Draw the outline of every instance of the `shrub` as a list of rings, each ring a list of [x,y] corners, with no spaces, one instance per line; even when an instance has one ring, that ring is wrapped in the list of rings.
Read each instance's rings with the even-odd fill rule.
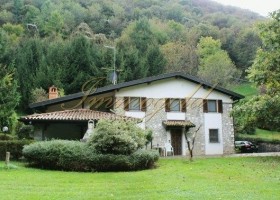
[[[13,135],[8,134],[4,134],[0,133],[0,140],[14,140],[15,138],[15,136]]]
[[[11,156],[11,159],[13,159],[17,160],[22,157],[22,150],[24,146],[25,145],[29,144],[33,142],[32,140],[5,140],[1,141],[0,139],[0,159],[5,159],[6,153],[6,152],[10,152]]]
[[[16,127],[16,133],[19,139],[33,139],[33,137],[32,137],[34,134],[34,127],[31,125],[25,125],[24,123],[20,122],[19,122]]]
[[[86,149],[86,144],[76,141],[58,140],[47,141],[37,142],[23,147],[23,154],[24,156],[30,164],[36,166],[40,166],[44,168],[53,169],[78,170],[81,168],[79,163],[83,164],[81,161],[83,158],[83,153]]]
[[[131,121],[117,120],[100,120],[97,125],[93,135],[91,137],[87,143],[95,149],[97,153],[108,154],[119,154],[128,155],[143,147],[146,142],[146,132],[135,124],[135,123]]]
[[[24,147],[23,151],[23,155],[32,166],[40,167],[50,169],[55,169],[73,171],[125,171],[145,169],[151,168],[158,159],[159,155],[157,151],[149,151],[139,150],[130,155],[102,154],[97,153],[93,147],[89,146],[85,143],[77,141],[54,140],[48,141],[34,143]]]
[[[155,162],[159,159],[159,155],[157,151],[151,150],[139,150],[130,155],[124,155],[118,154],[120,155],[112,154],[91,154],[88,158],[89,163],[91,171],[131,171],[147,169],[154,167]]]

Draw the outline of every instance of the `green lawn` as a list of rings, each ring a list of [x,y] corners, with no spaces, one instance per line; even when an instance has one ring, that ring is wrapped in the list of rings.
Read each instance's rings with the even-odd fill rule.
[[[233,91],[243,95],[247,98],[250,98],[258,93],[258,91],[255,86],[251,83],[245,83],[247,84],[242,84],[235,86],[232,88],[231,88]]]
[[[242,139],[243,138],[256,140],[269,141],[267,142],[272,141],[280,141],[280,132],[275,131],[271,131],[259,129],[256,129],[256,133],[254,135],[244,134],[240,134],[239,133],[238,138]]]
[[[96,199],[146,199],[211,199],[219,199],[228,200],[232,199],[261,200],[267,199],[272,200],[280,199],[280,157],[249,157],[247,158],[196,158],[194,162],[187,161],[186,158],[178,158],[160,159],[157,169],[136,172],[116,173],[83,173],[54,171],[25,168],[21,163],[12,163],[19,166],[18,169],[12,169],[8,170],[4,169],[4,163],[0,162],[0,195],[1,199],[10,200],[15,200],[26,199],[30,200],[59,199],[67,200]]]

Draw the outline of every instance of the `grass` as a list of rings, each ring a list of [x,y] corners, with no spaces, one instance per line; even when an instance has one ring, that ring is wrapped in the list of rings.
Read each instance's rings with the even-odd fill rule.
[[[280,199],[280,157],[250,157],[246,158],[242,157],[235,158],[198,158],[193,162],[186,161],[186,158],[178,158],[160,159],[157,169],[134,172],[104,173],[83,173],[54,171],[26,168],[20,163],[13,163],[19,167],[8,170],[0,167],[0,195],[1,199],[10,200],[38,200],[57,200],[61,199],[65,200],[104,199],[192,199],[225,199],[229,200],[234,199],[244,199],[248,200],[267,199],[272,200]],[[4,166],[3,161],[0,166]]]
[[[260,129],[256,129],[256,133],[252,135],[246,134],[240,134],[239,133],[238,138],[242,139],[242,138],[246,139],[250,139],[258,141],[276,141],[280,142],[280,132],[275,131],[271,131]]]
[[[250,98],[255,95],[258,94],[258,91],[256,87],[251,83],[247,83],[245,84],[241,84],[233,87],[232,89],[233,91],[245,96],[245,98]]]

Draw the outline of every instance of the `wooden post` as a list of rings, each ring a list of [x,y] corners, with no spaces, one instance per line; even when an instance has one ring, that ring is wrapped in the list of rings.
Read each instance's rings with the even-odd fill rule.
[[[9,167],[10,157],[10,152],[6,152],[6,160],[5,161],[6,167]]]

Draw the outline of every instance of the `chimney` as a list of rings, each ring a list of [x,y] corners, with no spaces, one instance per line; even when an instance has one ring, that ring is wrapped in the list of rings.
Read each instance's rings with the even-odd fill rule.
[[[49,86],[49,99],[53,99],[58,98],[58,91],[56,87],[55,86],[51,86],[50,88]]]

